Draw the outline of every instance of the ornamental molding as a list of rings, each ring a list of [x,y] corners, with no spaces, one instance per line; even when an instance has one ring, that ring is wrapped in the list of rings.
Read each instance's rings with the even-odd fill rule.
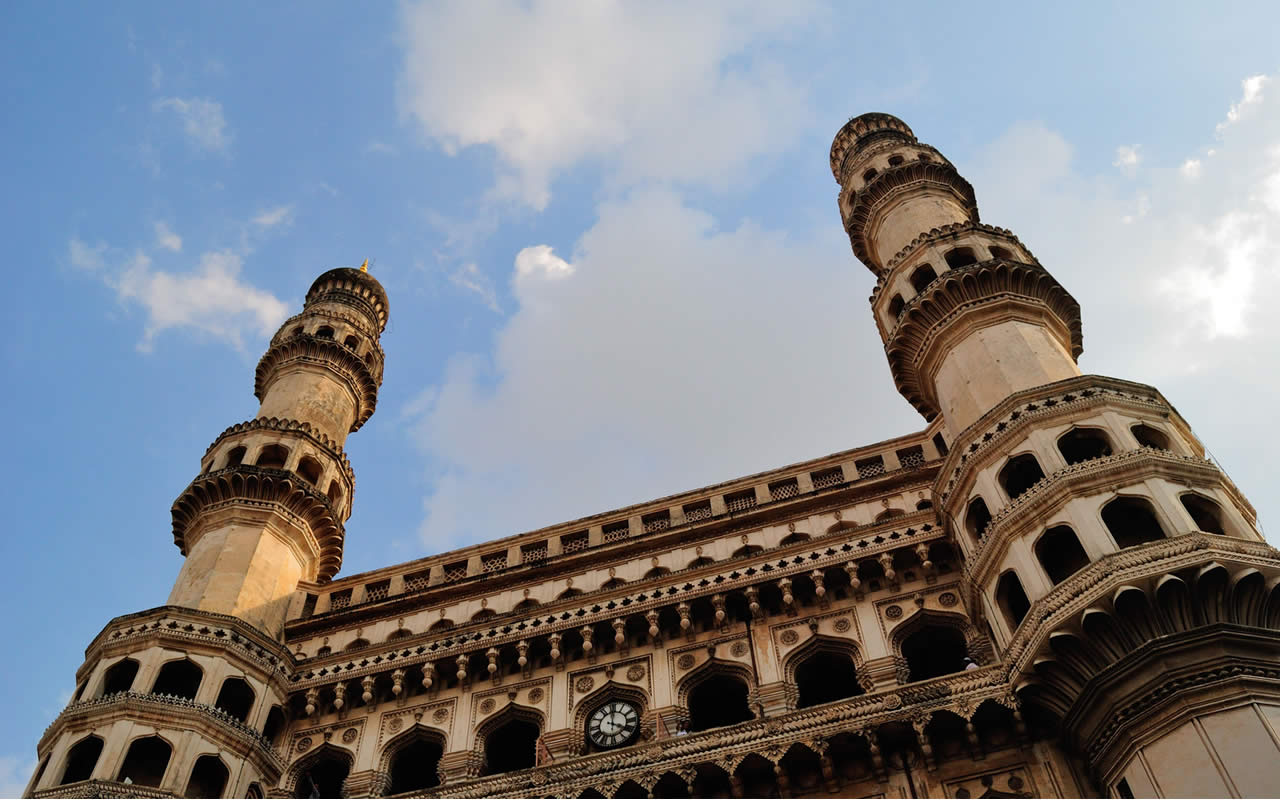
[[[902,199],[905,194],[938,191],[948,194],[968,211],[970,222],[978,223],[979,217],[975,194],[971,184],[948,163],[912,161],[897,167],[892,167],[878,173],[874,179],[854,195],[845,216],[845,228],[849,235],[855,256],[879,275],[885,269],[874,252],[869,229],[886,208]]]
[[[640,690],[648,697],[652,699],[652,656],[647,654],[639,657],[625,658],[606,665],[599,665],[569,672],[566,684],[568,686],[566,708],[571,712],[579,702],[599,692],[602,687],[612,684]],[[578,688],[578,681],[584,678],[591,679],[591,686],[583,690]],[[634,671],[638,666],[640,673]]]
[[[456,708],[459,697],[451,697],[445,700],[434,702],[423,698],[421,702],[413,706],[383,712],[379,720],[376,747],[380,752],[383,745],[414,727],[419,726],[443,735],[447,743],[452,740],[453,721],[457,718]]]
[[[255,372],[255,396],[261,401],[283,369],[296,364],[314,365],[331,372],[347,387],[355,401],[355,418],[348,432],[355,432],[375,413],[379,383],[370,366],[345,346],[331,339],[317,337],[309,334],[300,334],[271,345],[261,358]]]
[[[385,329],[388,317],[389,302],[385,291],[379,282],[365,271],[344,267],[327,270],[315,279],[304,298],[304,309],[321,302],[342,302],[362,309],[370,319],[378,320],[380,331]]]
[[[271,417],[261,417],[236,424],[224,429],[206,449],[204,457],[208,456],[225,440],[236,435],[256,431],[268,431],[293,434],[306,439],[338,462],[347,478],[349,485],[354,486],[354,472],[342,446],[308,423],[294,420]]]
[[[899,265],[913,258],[918,252],[943,240],[958,238],[968,233],[985,234],[1015,244],[1031,259],[1030,264],[1040,266],[1039,262],[1020,239],[1009,229],[978,222],[958,222],[933,228],[912,240],[887,261],[883,272],[879,274],[871,296],[872,302],[883,291],[894,271]]]
[[[380,332],[368,324],[368,318],[362,314],[354,314],[331,309],[318,310],[312,309],[305,309],[283,322],[269,343],[273,345],[291,337],[290,329],[297,325],[306,325],[308,320],[331,320],[346,323],[367,338],[380,368],[385,362],[385,353],[380,344]]]
[[[888,643],[892,652],[892,632],[905,623],[909,621],[920,611],[931,611],[948,615],[958,618],[963,617],[968,624],[972,625],[972,621],[963,605],[952,604],[948,605],[943,603],[942,598],[944,594],[956,595],[962,592],[963,581],[956,580],[948,583],[928,586],[922,589],[898,593],[875,601],[872,605],[884,642]],[[889,610],[895,607],[900,609],[900,613],[894,614]]]
[[[31,797],[39,798],[175,798],[175,794],[169,791],[150,787],[144,787],[134,784],[127,785],[117,782],[98,779],[91,779],[50,788],[36,792]]]
[[[879,134],[891,133],[896,141],[900,141],[904,136],[911,144],[916,144],[916,137],[907,124],[893,115],[877,112],[870,112],[853,117],[844,124],[834,137],[829,154],[830,167],[837,178],[844,172],[844,166],[850,155],[861,153],[874,142]]]
[[[338,653],[312,660],[292,676],[291,692],[390,669],[444,660],[490,647],[500,647],[534,636],[580,629],[585,625],[611,621],[621,614],[629,616],[718,593],[740,590],[767,581],[811,572],[815,569],[841,566],[852,560],[859,560],[901,548],[947,538],[946,529],[928,522],[920,527],[888,532],[870,539],[827,542],[817,536],[805,545],[827,545],[819,550],[800,551],[780,560],[778,552],[770,552],[767,559],[757,554],[752,561],[738,565],[732,571],[673,586],[660,584],[638,595],[619,595],[615,589],[593,594],[606,595],[611,599],[586,606],[560,606],[552,616],[541,606],[538,615],[514,619],[500,627],[471,627],[415,637],[422,644],[406,646],[353,660],[351,654]],[[577,603],[585,598],[605,600],[588,595],[572,598]],[[670,581],[671,574],[661,580]]]

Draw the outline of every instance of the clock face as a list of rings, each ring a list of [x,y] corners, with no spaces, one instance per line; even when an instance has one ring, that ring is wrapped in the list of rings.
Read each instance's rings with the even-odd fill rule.
[[[639,723],[639,714],[634,706],[624,701],[610,701],[592,713],[588,721],[588,736],[595,745],[604,748],[618,747],[629,742],[637,734]]]

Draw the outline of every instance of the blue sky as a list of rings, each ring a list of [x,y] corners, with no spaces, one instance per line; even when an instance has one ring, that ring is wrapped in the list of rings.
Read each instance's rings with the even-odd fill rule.
[[[0,795],[20,791],[34,762],[34,742],[67,698],[85,645],[112,616],[163,604],[181,561],[170,534],[169,507],[220,430],[255,415],[251,373],[268,337],[320,271],[369,259],[391,298],[386,377],[375,418],[347,443],[358,480],[344,575],[909,432],[922,423],[893,389],[866,302],[873,282],[842,236],[826,152],[845,119],[871,109],[897,113],[972,179],[985,221],[1012,228],[1083,304],[1086,370],[1154,383],[1179,407],[1273,530],[1277,438],[1267,425],[1279,396],[1280,325],[1269,311],[1280,297],[1280,70],[1274,40],[1280,9],[1275,3],[1185,4],[709,4],[517,3],[397,4],[9,3],[0,26],[4,211],[11,321],[3,345],[10,456],[0,468],[10,523],[3,539],[5,627],[16,654],[0,695],[9,718],[0,735]]]

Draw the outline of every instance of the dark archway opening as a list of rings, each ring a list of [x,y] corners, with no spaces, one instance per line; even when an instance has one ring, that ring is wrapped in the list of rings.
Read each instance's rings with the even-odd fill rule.
[[[977,263],[977,259],[972,249],[968,247],[961,247],[950,250],[945,256],[945,261],[951,269],[956,269],[973,264]]]
[[[343,788],[350,769],[349,762],[334,755],[324,755],[319,758],[299,776],[294,793],[294,798],[343,798]]]
[[[1102,510],[1102,516],[1104,523],[1121,549],[1161,540],[1166,536],[1150,503],[1140,498],[1122,497],[1109,502]]]
[[[268,468],[283,469],[289,457],[289,451],[285,446],[273,444],[264,447],[258,457],[256,464],[258,466]]]
[[[221,759],[213,755],[204,755],[197,759],[194,766],[184,794],[185,798],[221,798],[229,777],[229,771]]]
[[[202,670],[193,662],[188,659],[182,659],[164,664],[161,668],[150,693],[169,695],[194,700],[198,691],[202,678]]]
[[[1066,525],[1050,528],[1037,542],[1034,549],[1037,559],[1055,586],[1089,564],[1089,559],[1073,530]]]
[[[1076,428],[1069,431],[1058,439],[1057,446],[1068,465],[1075,464],[1102,457],[1111,455],[1113,451],[1108,437],[1103,431],[1091,428]]]
[[[975,497],[970,502],[967,509],[965,520],[965,527],[973,542],[978,542],[985,533],[991,522],[992,517],[985,502],[982,497]]]
[[[106,670],[102,692],[103,696],[131,690],[139,668],[139,662],[129,657],[116,663]]]
[[[999,473],[998,479],[1011,500],[1014,500],[1044,478],[1044,473],[1035,457],[1028,453],[1011,458]]]
[[[157,735],[135,740],[130,746],[116,780],[122,782],[127,779],[136,785],[157,788],[162,782],[171,754],[171,746]]]
[[[731,675],[720,674],[708,677],[692,689],[688,694],[689,731],[694,732],[738,723],[755,719],[748,705],[748,687],[744,681]]]
[[[966,642],[960,631],[944,625],[928,624],[906,637],[901,644],[901,653],[907,663],[909,680],[918,681],[950,674],[965,669],[967,654]]]
[[[1016,629],[1026,615],[1030,608],[1030,602],[1016,573],[1011,571],[1001,576],[997,583],[996,592],[997,603],[1005,615],[1010,631]]]
[[[68,753],[65,769],[59,785],[67,784],[90,779],[104,746],[104,740],[96,736],[89,736],[74,745]]]
[[[224,681],[216,701],[215,706],[243,723],[247,720],[255,699],[255,694],[253,690],[245,680],[232,676]]]
[[[278,744],[278,738],[284,729],[286,721],[284,713],[281,707],[277,705],[272,707],[268,714],[263,731],[263,736],[274,746]]]
[[[537,741],[540,735],[540,727],[530,720],[512,718],[494,730],[485,737],[485,775],[491,775],[529,768],[536,764]]]
[[[862,694],[863,690],[857,679],[856,667],[852,659],[846,654],[828,651],[819,651],[807,657],[795,668],[795,681],[798,691],[797,708],[804,708]]]
[[[1169,450],[1169,439],[1164,433],[1150,426],[1140,423],[1131,427],[1131,432],[1140,446],[1160,450]]]
[[[926,287],[938,277],[932,266],[928,264],[923,264],[914,270],[910,278],[910,282],[917,294],[922,293]]]
[[[1192,494],[1185,494],[1180,497],[1181,503],[1189,514],[1200,531],[1218,535],[1227,535],[1222,520],[1221,509],[1216,503],[1198,495]]]
[[[389,794],[397,794],[434,787],[440,784],[438,771],[439,761],[443,753],[443,747],[437,742],[422,737],[399,747],[389,764],[390,782]]]

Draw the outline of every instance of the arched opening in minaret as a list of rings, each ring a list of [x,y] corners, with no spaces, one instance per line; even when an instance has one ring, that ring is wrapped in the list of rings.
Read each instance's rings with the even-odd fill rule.
[[[306,481],[314,486],[318,486],[321,478],[322,471],[322,467],[317,460],[309,456],[305,456],[300,459],[297,470],[298,474]]]
[[[975,497],[970,502],[967,509],[965,519],[965,528],[974,544],[980,541],[990,523],[992,518],[984,499],[980,497]]]
[[[998,480],[1010,499],[1014,500],[1044,478],[1044,473],[1034,455],[1027,453],[1010,459],[1001,470],[998,476]]]
[[[242,446],[237,446],[229,451],[227,455],[226,467],[238,466],[242,463],[247,451],[246,447]]]
[[[344,344],[348,349],[357,350],[359,346],[359,341],[357,337],[353,335],[349,335],[344,339]]]
[[[998,246],[989,246],[989,250],[992,257],[998,259],[1012,260],[1012,254],[1008,249]]]
[[[931,509],[934,507],[931,501],[927,499],[922,499],[916,503],[916,510],[921,511]]]
[[[215,755],[203,755],[197,759],[194,765],[183,796],[189,798],[221,798],[229,777],[229,770],[219,757]]]
[[[262,467],[279,469],[283,469],[289,457],[289,449],[282,445],[276,444],[271,444],[263,447],[258,456],[256,465]]]
[[[1129,429],[1140,446],[1160,450],[1170,451],[1169,438],[1162,431],[1140,422]]]
[[[216,701],[215,706],[242,722],[246,722],[255,699],[255,692],[244,679],[236,677],[230,677],[223,682]]]
[[[274,746],[278,744],[278,740],[286,725],[286,719],[282,708],[278,705],[274,705],[269,712],[262,733],[264,738]]]
[[[895,319],[900,318],[905,306],[905,302],[900,294],[895,294],[890,301],[888,308],[890,315]]]
[[[202,669],[189,659],[184,658],[166,663],[161,668],[151,690],[152,694],[172,695],[194,701],[202,680]]]
[[[997,604],[1005,616],[1010,631],[1014,631],[1025,617],[1030,608],[1030,602],[1015,571],[1011,570],[1002,575],[996,584],[996,598]]]
[[[344,785],[350,771],[351,764],[349,758],[345,758],[337,753],[334,748],[330,747],[314,757],[309,766],[302,770],[297,779],[293,797],[298,798],[343,798]]]
[[[521,716],[509,715],[507,719],[484,736],[485,775],[492,775],[530,768],[536,764],[538,739],[541,733],[540,727],[534,720]]]
[[[869,182],[876,177],[878,173],[876,169],[872,168],[865,171],[862,177],[865,182]]]
[[[246,800],[259,800],[264,797],[263,791],[261,787],[257,782],[253,782],[249,786],[246,792]]]
[[[334,336],[334,328],[327,326],[322,326],[316,330],[314,335],[318,338],[333,340]]]
[[[899,154],[895,154],[889,157],[888,163],[890,167],[895,167],[903,165],[905,162],[905,158]]]
[[[1118,547],[1122,549],[1160,540],[1166,537],[1150,502],[1144,499],[1133,497],[1121,497],[1113,500],[1104,507],[1101,514],[1104,523],[1115,540]]]
[[[1193,520],[1198,530],[1217,535],[1227,535],[1222,519],[1222,512],[1217,503],[1200,495],[1192,493],[1188,493],[1180,496],[1181,503]]]
[[[1068,465],[1072,465],[1086,461],[1111,455],[1113,451],[1109,437],[1102,430],[1094,428],[1074,428],[1058,438],[1057,445],[1059,450]]]
[[[443,753],[443,742],[436,737],[418,729],[410,738],[398,745],[390,759],[388,770],[390,781],[389,794],[394,795],[406,792],[419,791],[440,785],[438,769],[440,759]]]
[[[66,758],[66,764],[59,785],[63,785],[90,779],[104,746],[104,740],[96,736],[91,735],[81,740],[71,747]]]
[[[695,732],[730,725],[754,719],[748,703],[748,686],[741,678],[729,673],[718,673],[705,678],[689,691],[687,701],[689,716],[688,731]]]
[[[937,278],[937,274],[930,264],[922,264],[913,271],[909,280],[917,294],[921,293]]]
[[[977,259],[971,247],[958,247],[951,250],[945,254],[945,260],[949,268],[956,269],[977,263]]]
[[[172,751],[170,745],[158,736],[150,736],[135,740],[130,746],[116,779],[119,783],[129,779],[134,785],[157,788],[161,785]]]
[[[131,658],[126,658],[115,663],[105,671],[101,697],[131,690],[139,668],[139,662]]]
[[[798,690],[797,709],[805,708],[863,694],[853,659],[847,649],[836,644],[814,639],[818,644],[810,646],[810,652],[804,655],[794,669],[793,681]]]
[[[955,628],[945,625],[927,623],[902,640],[900,650],[907,664],[909,681],[920,681],[964,670],[966,666],[967,648],[963,634]]]
[[[1069,526],[1061,525],[1049,529],[1039,538],[1034,547],[1036,557],[1054,585],[1058,584],[1089,564],[1089,560],[1074,531]]]
[[[342,501],[343,495],[343,491],[339,482],[335,479],[330,482],[327,492],[327,496],[331,505],[337,505]]]

